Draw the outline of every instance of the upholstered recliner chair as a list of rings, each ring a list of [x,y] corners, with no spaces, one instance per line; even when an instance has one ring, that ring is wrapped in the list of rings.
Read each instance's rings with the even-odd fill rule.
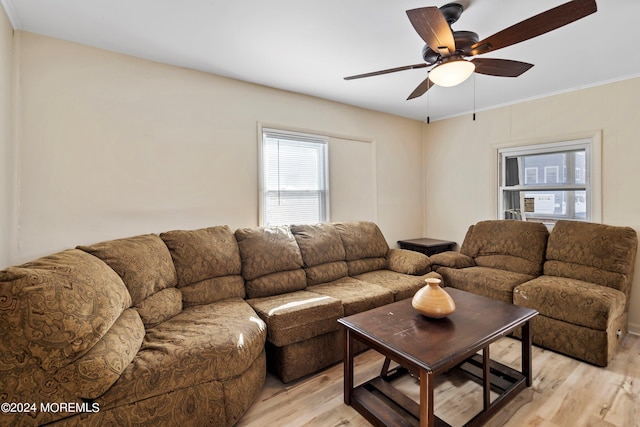
[[[511,303],[513,302],[513,288],[534,278],[541,275],[548,235],[546,227],[540,223],[511,220],[486,220],[470,226],[459,252],[448,251],[430,256],[432,267],[443,276],[443,285],[467,291]]]
[[[514,291],[514,303],[536,309],[540,314],[532,321],[533,343],[569,355],[600,366],[606,366],[613,356],[627,331],[627,319],[637,248],[637,234],[632,228],[573,221],[558,221],[554,227],[548,239],[543,275],[516,287]]]

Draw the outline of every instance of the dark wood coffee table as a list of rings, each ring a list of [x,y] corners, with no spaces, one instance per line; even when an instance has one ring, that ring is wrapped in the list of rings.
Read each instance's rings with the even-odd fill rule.
[[[448,424],[434,415],[434,377],[454,368],[462,369],[483,384],[483,410],[468,422],[466,426],[479,425],[486,421],[519,392],[532,383],[531,335],[530,322],[538,313],[534,310],[451,288],[445,288],[456,302],[456,311],[444,319],[430,319],[419,314],[411,305],[411,298],[340,319],[340,323],[345,327],[344,403],[352,406],[374,425],[384,426],[395,425],[448,426]],[[353,379],[354,340],[360,341],[387,357],[380,376],[354,388]],[[521,371],[517,371],[490,359],[489,345],[522,326],[522,362]],[[395,389],[389,381],[402,369],[389,373],[389,359],[395,361],[402,368],[419,376],[420,388],[420,405]],[[500,395],[491,401],[491,390],[497,391]]]

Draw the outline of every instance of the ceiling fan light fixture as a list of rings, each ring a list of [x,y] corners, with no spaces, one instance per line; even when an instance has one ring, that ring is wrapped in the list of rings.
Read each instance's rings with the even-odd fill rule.
[[[443,62],[434,68],[429,73],[429,78],[435,85],[446,87],[451,87],[460,84],[470,77],[475,70],[475,64],[461,58],[453,58]]]

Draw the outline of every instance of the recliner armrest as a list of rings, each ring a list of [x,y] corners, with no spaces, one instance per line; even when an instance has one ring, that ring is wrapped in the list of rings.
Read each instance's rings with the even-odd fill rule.
[[[475,262],[474,259],[470,257],[459,252],[449,251],[440,253],[430,256],[432,267],[436,272],[439,267],[447,267],[459,269],[460,268],[466,268],[475,266]]]
[[[421,253],[403,249],[394,249],[389,250],[387,257],[389,270],[390,270],[400,273],[412,275],[423,275],[431,271],[431,261],[429,257]]]

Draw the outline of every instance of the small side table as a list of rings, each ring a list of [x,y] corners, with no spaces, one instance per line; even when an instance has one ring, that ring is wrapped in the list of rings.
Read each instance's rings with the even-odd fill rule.
[[[397,241],[401,249],[405,249],[420,252],[428,256],[442,252],[455,250],[456,242],[429,238],[419,238],[417,239],[403,240]]]

